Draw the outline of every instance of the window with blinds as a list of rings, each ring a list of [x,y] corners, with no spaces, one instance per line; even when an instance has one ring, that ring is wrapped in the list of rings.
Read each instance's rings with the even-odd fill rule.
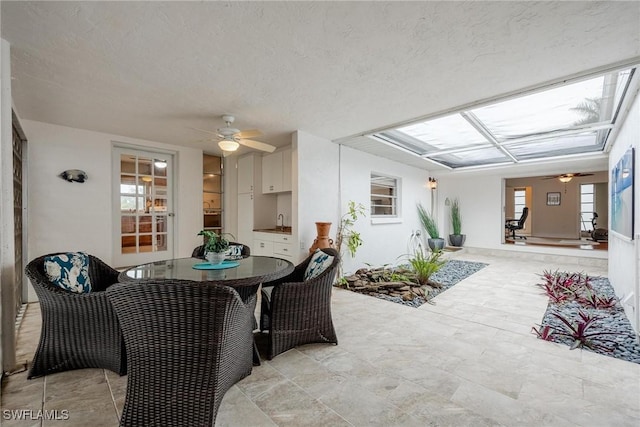
[[[399,179],[375,173],[371,173],[371,217],[398,217],[398,195]]]

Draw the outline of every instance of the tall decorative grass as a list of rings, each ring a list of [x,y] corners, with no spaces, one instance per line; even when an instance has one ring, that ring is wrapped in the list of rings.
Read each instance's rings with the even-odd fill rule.
[[[418,215],[423,227],[429,236],[433,239],[440,238],[440,235],[438,226],[434,216],[433,216],[432,212],[427,212],[420,202],[417,205]]]
[[[461,225],[462,219],[460,211],[459,200],[460,199],[456,198],[451,202],[451,211],[450,209],[451,222],[453,230],[453,234],[458,235],[462,234],[461,231]]]

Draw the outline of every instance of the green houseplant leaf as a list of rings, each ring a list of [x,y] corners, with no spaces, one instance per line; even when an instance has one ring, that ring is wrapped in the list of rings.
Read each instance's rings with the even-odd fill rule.
[[[441,238],[440,235],[439,230],[436,219],[431,212],[427,212],[420,202],[417,205],[418,215],[423,227],[429,236],[433,239],[437,239]]]
[[[227,235],[232,236],[226,233],[220,234],[210,230],[201,230],[198,234],[204,236],[204,247],[205,253],[210,252],[214,252],[218,253],[223,252],[228,249],[229,245],[229,241],[223,236]]]
[[[455,198],[451,203],[451,211],[450,209],[451,222],[453,230],[453,234],[458,235],[462,234],[461,231],[461,225],[462,219],[460,211],[459,199]]]

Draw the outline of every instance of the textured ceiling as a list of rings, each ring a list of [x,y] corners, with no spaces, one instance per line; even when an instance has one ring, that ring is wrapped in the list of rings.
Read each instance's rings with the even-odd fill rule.
[[[189,128],[215,129],[222,126],[221,114],[235,114],[238,129],[258,128],[265,133],[259,140],[277,145],[290,144],[290,133],[298,129],[333,140],[340,139],[428,115],[595,68],[640,57],[640,2],[109,2],[1,2],[1,32],[12,48],[13,101],[21,118],[217,151],[215,144],[195,142],[206,136]]]

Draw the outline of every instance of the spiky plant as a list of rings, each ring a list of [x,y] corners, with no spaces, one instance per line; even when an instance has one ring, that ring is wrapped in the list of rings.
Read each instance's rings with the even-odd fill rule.
[[[610,351],[612,349],[602,344],[608,342],[616,344],[614,340],[610,340],[602,337],[608,335],[617,335],[617,332],[589,332],[589,330],[599,318],[591,314],[586,313],[581,310],[578,313],[579,319],[573,322],[558,313],[550,313],[555,317],[561,321],[565,330],[563,331],[555,331],[556,335],[572,338],[573,342],[570,348],[572,350],[578,348],[588,348],[593,350],[598,349],[606,351]]]
[[[450,211],[451,221],[453,232],[453,234],[458,235],[462,234],[461,231],[461,223],[462,219],[460,211],[459,199],[455,198],[451,203],[451,207]]]
[[[532,332],[536,334],[538,338],[548,341],[553,341],[553,328],[552,328],[548,325],[543,326],[538,324],[539,328],[539,330],[532,326]]]
[[[417,204],[418,215],[423,227],[429,236],[433,239],[440,238],[439,228],[436,220],[432,213],[433,212],[427,212],[421,203]]]
[[[447,262],[440,259],[442,252],[438,250],[432,252],[428,257],[421,251],[417,251],[413,256],[409,258],[409,262],[416,275],[416,278],[419,284],[423,286],[428,285],[430,277],[441,268]]]

